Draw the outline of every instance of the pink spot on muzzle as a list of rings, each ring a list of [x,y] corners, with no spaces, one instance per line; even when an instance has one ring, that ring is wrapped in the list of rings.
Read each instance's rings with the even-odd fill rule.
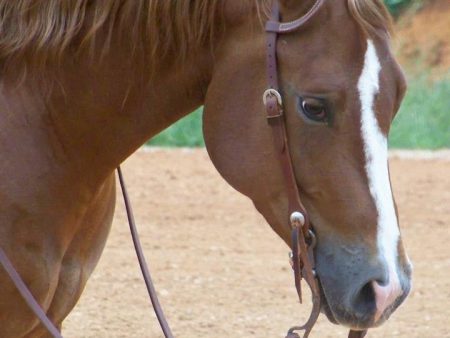
[[[377,281],[373,281],[372,284],[376,302],[376,311],[374,319],[376,324],[385,312],[396,300],[399,297],[403,294],[403,292],[396,273],[390,273],[390,283],[384,286],[380,285]]]

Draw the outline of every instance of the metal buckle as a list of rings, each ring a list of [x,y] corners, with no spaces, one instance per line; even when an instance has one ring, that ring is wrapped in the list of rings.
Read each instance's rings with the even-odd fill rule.
[[[280,93],[276,90],[272,88],[270,88],[266,90],[263,95],[263,101],[264,105],[267,105],[267,101],[269,97],[274,96],[276,97],[277,101],[279,106],[282,107],[282,98]]]

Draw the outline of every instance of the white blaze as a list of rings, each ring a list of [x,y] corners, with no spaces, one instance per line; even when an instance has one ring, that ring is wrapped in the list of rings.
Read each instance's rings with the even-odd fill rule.
[[[379,255],[385,260],[388,265],[390,285],[394,290],[391,292],[398,293],[400,287],[397,272],[397,259],[398,257],[397,248],[399,237],[399,229],[392,194],[388,169],[388,153],[387,138],[380,129],[374,109],[374,103],[376,95],[379,91],[379,76],[381,68],[373,42],[368,40],[363,69],[358,84],[358,88],[361,104],[361,129],[366,163],[365,167],[369,185],[370,192],[378,212],[377,243]]]

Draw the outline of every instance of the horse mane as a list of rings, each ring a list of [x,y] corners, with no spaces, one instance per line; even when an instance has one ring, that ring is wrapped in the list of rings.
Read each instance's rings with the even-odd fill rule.
[[[175,45],[177,54],[181,59],[194,47],[213,39],[215,31],[214,26],[223,0],[175,0],[71,0],[0,0],[0,64],[4,64],[8,61],[27,63],[28,68],[45,65],[50,62],[59,60],[65,51],[89,49],[102,43],[101,47],[105,52],[109,48],[113,34],[121,34],[132,45],[130,50],[149,49],[145,52],[163,54]],[[102,33],[102,40],[95,38]]]
[[[49,62],[58,60],[68,48],[84,49],[92,47],[96,42],[96,37],[100,31],[106,32],[106,38],[102,36],[103,50],[108,49],[113,34],[123,34],[132,45],[132,49],[150,48],[149,53],[162,55],[171,49],[175,50],[180,59],[184,59],[192,48],[212,41],[217,31],[217,22],[225,1],[217,0],[100,0],[0,0],[0,65],[4,66],[8,61],[27,63],[28,67],[45,65]],[[366,32],[372,33],[382,27],[389,32],[390,24],[390,16],[380,0],[347,0],[351,14]],[[247,0],[251,5],[255,6],[260,16],[265,17],[271,0]]]

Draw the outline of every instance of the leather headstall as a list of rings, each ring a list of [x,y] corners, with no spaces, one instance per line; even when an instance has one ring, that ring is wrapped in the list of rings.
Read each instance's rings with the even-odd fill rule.
[[[283,101],[279,87],[277,53],[277,41],[278,35],[294,32],[310,20],[321,8],[325,0],[317,0],[308,12],[297,20],[284,23],[280,22],[279,6],[278,1],[274,1],[270,19],[266,24],[265,28],[267,35],[267,72],[269,88],[264,92],[263,99],[267,115],[267,119],[272,131],[275,151],[279,161],[283,176],[288,200],[288,207],[292,246],[292,265],[294,272],[295,284],[300,303],[302,303],[302,295],[301,280],[305,280],[311,290],[313,307],[309,317],[304,325],[292,327],[285,338],[299,338],[297,331],[304,331],[303,338],[308,337],[319,316],[321,307],[321,296],[319,283],[315,269],[314,250],[316,239],[306,209],[301,201],[288,143],[286,123],[283,111]],[[364,338],[366,331],[355,331],[351,330],[348,338]]]

